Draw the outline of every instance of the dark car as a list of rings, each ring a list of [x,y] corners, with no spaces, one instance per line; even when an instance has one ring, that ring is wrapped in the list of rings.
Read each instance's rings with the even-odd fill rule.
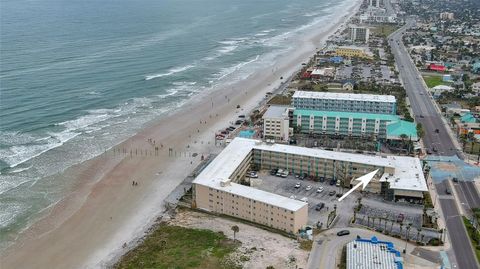
[[[324,203],[320,203],[316,205],[315,208],[316,211],[319,211],[324,208],[325,204]]]
[[[458,181],[459,181],[457,177],[453,177],[452,181],[453,179],[453,182],[458,183]]]
[[[435,129],[435,133],[439,134],[437,133],[439,133],[439,129]]]
[[[329,194],[330,196],[334,196],[336,193],[336,191],[334,190],[330,191]]]
[[[325,180],[325,177],[319,177],[319,181],[322,182],[326,181]]]
[[[349,230],[342,230],[338,232],[337,235],[338,236],[342,236],[349,235],[350,234]]]
[[[449,187],[446,187],[445,192],[446,194],[450,195],[451,193],[451,191]]]
[[[278,169],[273,169],[270,171],[270,175],[276,175],[276,174],[278,171]]]
[[[331,185],[335,185],[336,184],[336,180],[332,179],[331,179],[329,183]]]

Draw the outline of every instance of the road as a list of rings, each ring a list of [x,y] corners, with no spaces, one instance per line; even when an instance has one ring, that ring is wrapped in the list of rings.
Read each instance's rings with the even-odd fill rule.
[[[470,181],[460,181],[457,183],[453,184],[455,188],[457,194],[460,201],[467,211],[468,211],[473,208],[480,208],[480,197],[477,190],[476,191],[475,183]]]
[[[422,79],[411,59],[402,41],[402,36],[405,30],[416,24],[413,20],[408,20],[404,26],[389,36],[388,41],[395,59],[404,86],[416,121],[423,125],[425,132],[423,141],[428,153],[440,156],[450,156],[457,155],[460,159],[464,157],[457,151],[442,119],[425,87]],[[478,264],[471,245],[458,209],[453,198],[442,195],[439,200],[445,220],[447,229],[455,258],[457,268],[467,269],[480,268]],[[437,190],[445,190],[445,188],[446,181],[436,184]]]
[[[449,135],[442,119],[436,108],[430,95],[425,88],[421,77],[411,59],[402,41],[402,37],[404,30],[412,26],[415,22],[409,21],[406,25],[390,35],[388,43],[391,47],[401,77],[409,99],[411,108],[413,112],[416,122],[421,123],[425,131],[423,139],[425,145],[429,153],[441,156],[452,156],[458,153],[450,136]],[[457,155],[461,158],[463,157],[459,154]]]
[[[468,235],[466,233],[463,222],[462,217],[459,213],[456,203],[452,195],[440,195],[439,198],[440,204],[444,215],[448,233],[450,238],[457,262],[457,268],[473,269],[480,268],[474,256]],[[436,184],[436,189],[440,191],[446,188],[445,184],[449,184],[445,181],[444,182]]]

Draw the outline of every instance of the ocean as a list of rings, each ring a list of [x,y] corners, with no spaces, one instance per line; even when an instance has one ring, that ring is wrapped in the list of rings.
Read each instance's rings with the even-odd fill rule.
[[[179,107],[200,92],[211,90],[245,78],[263,67],[270,65],[296,48],[296,37],[316,27],[324,27],[353,4],[353,0],[202,0],[140,0],[136,1],[118,0],[89,1],[85,0],[0,0],[0,247],[5,246],[40,216],[43,211],[58,202],[76,182],[59,174],[67,168],[96,156],[134,134],[149,122]]]

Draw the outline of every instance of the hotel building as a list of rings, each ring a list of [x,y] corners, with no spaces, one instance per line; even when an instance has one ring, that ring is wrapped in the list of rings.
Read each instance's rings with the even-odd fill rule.
[[[249,169],[266,169],[281,168],[297,174],[306,174],[327,179],[341,180],[344,186],[350,186],[352,180],[374,170],[379,169],[378,173],[367,187],[366,191],[381,194],[385,199],[392,200],[404,199],[411,200],[423,200],[423,192],[428,191],[419,158],[390,156],[375,156],[337,152],[278,144],[269,144],[256,140],[241,138],[236,138],[193,180],[193,207],[212,212],[236,217],[295,234],[308,223],[308,204],[304,202],[239,184]]]
[[[369,39],[369,28],[365,27],[361,27],[352,25],[352,26],[349,27],[349,39],[354,42],[362,42],[367,43]]]
[[[299,132],[303,133],[361,137],[369,137],[373,138],[394,140],[409,139],[413,141],[418,141],[415,123],[400,120],[399,116],[395,115],[387,114],[359,113],[349,112],[325,111],[309,110],[295,109],[293,116],[293,125],[297,127]]]
[[[293,109],[286,106],[279,106],[272,105],[268,109],[264,114],[262,118],[263,120],[263,127],[264,131],[263,135],[265,139],[272,139],[276,141],[288,141],[290,132],[289,123],[290,118],[289,114]]]
[[[396,100],[394,96],[390,95],[355,94],[347,93],[318,92],[300,91],[296,91],[293,96],[292,106],[296,108],[294,109],[328,111],[338,111],[364,113],[386,114],[396,115]]]

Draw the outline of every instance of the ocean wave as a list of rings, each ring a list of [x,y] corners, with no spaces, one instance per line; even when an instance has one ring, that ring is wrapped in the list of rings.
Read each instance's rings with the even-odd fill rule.
[[[222,69],[222,71],[216,75],[218,75],[219,76],[215,79],[220,80],[232,74],[240,69],[245,66],[254,62],[258,60],[260,55],[255,55],[257,56],[253,59],[239,63],[233,66],[226,68]]]
[[[175,68],[170,69],[168,72],[164,73],[157,74],[153,75],[149,75],[145,76],[145,80],[149,80],[162,77],[168,76],[185,71],[194,67],[196,66],[194,65],[186,65],[186,66]]]

